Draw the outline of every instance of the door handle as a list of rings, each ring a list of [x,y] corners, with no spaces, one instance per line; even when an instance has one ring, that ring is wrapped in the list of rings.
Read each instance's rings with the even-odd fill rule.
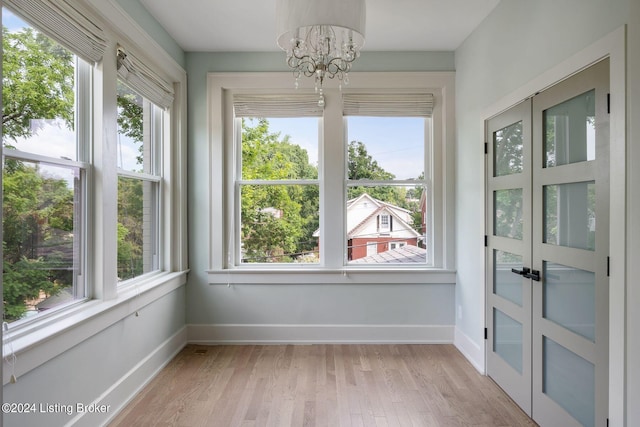
[[[512,272],[519,275],[526,277],[530,273],[530,269],[525,267],[523,267],[522,270],[518,270],[514,268],[511,269]]]
[[[540,276],[540,272],[537,270],[532,270],[531,272],[527,272],[524,274],[523,275],[524,277],[529,278],[535,281],[539,281],[541,280]]]

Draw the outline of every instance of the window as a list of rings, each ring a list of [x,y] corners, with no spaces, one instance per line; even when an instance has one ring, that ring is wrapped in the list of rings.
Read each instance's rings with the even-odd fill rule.
[[[143,97],[119,80],[117,97],[118,109],[118,225],[117,231],[118,243],[118,280],[123,281],[158,269],[160,189],[161,176],[159,169],[163,130],[163,113],[162,109]]]
[[[425,176],[426,155],[431,141],[429,133],[433,99],[430,93],[389,93],[382,95],[371,93],[345,93],[343,106],[348,143],[346,191],[347,245],[348,261],[353,262],[379,264],[382,258],[366,258],[369,254],[361,249],[362,241],[375,239],[385,251],[395,249],[397,242],[413,246],[413,252],[405,257],[401,254],[384,258],[384,263],[397,264],[415,263],[426,264],[431,262],[428,243],[421,216],[428,215],[427,203],[420,203],[423,194],[428,195]]]
[[[88,6],[71,0],[45,1],[5,0],[3,11],[3,240],[4,318],[11,333],[4,336],[20,351],[50,339],[49,330],[62,334],[86,319],[86,313],[100,317],[114,307],[160,286],[159,294],[168,291],[185,277],[180,274],[186,266],[186,223],[184,161],[184,93],[174,103],[174,89],[184,88],[185,74],[176,64],[161,57],[152,45],[148,52],[135,43],[129,52],[119,45],[116,58],[108,58],[105,46],[112,45],[137,29],[116,27],[96,17]],[[135,55],[142,50],[152,59]],[[119,282],[136,285],[118,287]]]
[[[304,276],[319,283],[338,282],[345,280],[325,273],[349,271],[351,279],[367,272],[404,271],[406,283],[423,281],[415,272],[429,268],[441,270],[452,266],[451,242],[445,246],[444,241],[451,238],[451,162],[443,154],[451,155],[451,145],[446,143],[444,130],[451,132],[451,124],[444,117],[452,113],[452,102],[444,93],[444,88],[453,83],[450,75],[422,73],[365,73],[346,89],[324,87],[325,106],[318,113],[318,95],[306,89],[292,90],[289,75],[276,73],[224,74],[210,73],[209,78],[211,106],[212,206],[211,219],[212,245],[210,278],[214,282],[278,280],[276,275],[252,275],[252,271],[291,272],[309,272]],[[380,274],[371,280],[385,280],[385,274]],[[392,257],[384,254],[391,250],[399,251]],[[313,114],[304,113],[304,108],[313,109]],[[322,276],[309,275],[320,270]],[[279,243],[288,238],[292,244]]]
[[[236,217],[239,221],[238,237],[234,239],[238,243],[236,257],[240,263],[297,263],[314,264],[320,262],[316,232],[319,226],[318,138],[319,118],[323,110],[317,106],[317,97],[286,94],[275,97],[269,96],[236,94],[234,98],[234,112],[236,123],[235,153],[238,159],[235,174],[235,189],[238,196]]]
[[[90,90],[91,66],[70,51],[3,8],[3,257],[4,265],[3,284],[4,320],[10,322],[34,316],[85,298],[87,294],[85,270],[86,262],[86,215],[88,154],[90,149],[90,119],[84,112],[90,109]]]

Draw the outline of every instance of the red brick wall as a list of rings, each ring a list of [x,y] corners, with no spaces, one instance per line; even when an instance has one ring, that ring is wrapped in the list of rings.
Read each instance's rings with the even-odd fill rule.
[[[407,242],[405,244],[417,246],[417,238],[411,238],[403,239],[388,237],[380,237],[376,238],[358,238],[350,239],[348,243],[349,244],[348,257],[349,260],[354,260],[368,256],[367,255],[367,242],[378,242],[377,252],[380,253],[389,250],[389,242]]]

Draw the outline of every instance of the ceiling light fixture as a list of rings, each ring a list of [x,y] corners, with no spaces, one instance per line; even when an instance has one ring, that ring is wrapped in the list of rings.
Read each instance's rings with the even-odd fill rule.
[[[365,0],[278,0],[276,9],[277,19],[277,45],[287,52],[287,63],[294,71],[296,89],[301,76],[311,77],[315,75],[315,89],[320,95],[319,105],[324,106],[322,87],[324,80],[337,78],[340,82],[340,86],[348,84],[348,75],[353,61],[358,58],[365,41]]]

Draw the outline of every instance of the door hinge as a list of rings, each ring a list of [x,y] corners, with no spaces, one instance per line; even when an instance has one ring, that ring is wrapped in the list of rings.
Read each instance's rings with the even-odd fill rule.
[[[607,256],[607,277],[611,276],[610,275],[610,258],[611,257]]]
[[[607,113],[610,114],[610,93],[608,93],[607,96]]]
[[[488,154],[488,144],[486,141],[484,144],[484,153],[487,154]]]
[[[486,234],[484,237],[484,246],[487,247],[488,247],[488,237]]]
[[[488,338],[488,328],[485,327],[484,330],[484,339],[487,340]]]

